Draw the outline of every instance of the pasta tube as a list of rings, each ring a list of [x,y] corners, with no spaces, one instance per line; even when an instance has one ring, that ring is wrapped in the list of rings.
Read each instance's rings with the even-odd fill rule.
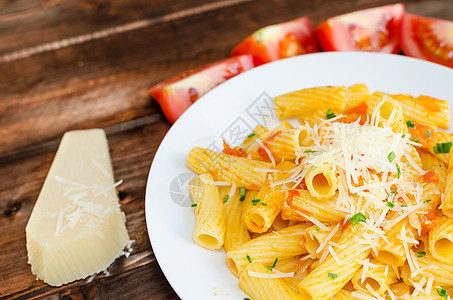
[[[429,232],[429,249],[432,256],[441,262],[453,264],[453,220],[449,218],[442,218],[434,228],[433,230]]]
[[[336,243],[340,237],[342,232],[333,226],[329,226],[329,230],[323,230],[316,226],[312,226],[306,230],[304,237],[304,241],[305,247],[307,251],[312,257],[320,259],[325,251],[328,251],[327,244],[329,242]]]
[[[329,299],[341,290],[352,278],[354,274],[360,267],[360,261],[364,260],[369,254],[371,250],[369,245],[363,244],[359,242],[363,234],[367,232],[360,224],[355,227],[349,225],[343,232],[338,242],[338,245],[332,250],[336,257],[329,253],[326,259],[319,264],[319,266],[306,276],[299,284],[299,292],[307,299],[319,300],[324,299]]]
[[[301,221],[311,220],[315,219],[321,222],[337,223],[343,220],[346,214],[336,203],[337,195],[329,199],[320,201],[312,196],[308,190],[293,190],[288,192],[282,210],[281,215],[283,219]]]
[[[277,135],[273,138],[265,142],[265,144],[273,154],[276,159],[283,160],[289,160],[294,161],[296,157],[296,153],[301,146],[305,146],[310,144],[310,135],[311,131],[309,127],[304,125],[298,127],[281,133]]]
[[[255,168],[270,168],[270,164],[265,162],[252,160],[247,159],[213,151],[212,150],[195,147],[188,153],[187,162],[188,167],[198,174],[210,173],[215,180],[221,180],[235,182],[237,186],[252,189],[259,189],[265,182],[267,174],[266,172],[255,172]]]
[[[242,222],[242,210],[244,202],[238,200],[240,199],[239,190],[236,188],[232,195],[230,195],[230,187],[221,187],[220,190],[221,199],[225,202],[226,198],[226,202],[224,205],[225,209],[226,221],[226,226],[224,242],[224,247],[225,251],[227,251],[250,240],[250,235],[248,231]]]
[[[348,99],[346,105],[345,110],[348,110],[359,105],[360,104],[364,102],[366,103],[369,102],[369,99],[371,95],[369,90],[366,84],[362,83],[360,83],[348,87]]]
[[[445,215],[450,218],[453,218],[453,160],[450,159],[447,176],[445,191],[441,206],[442,212]]]
[[[453,286],[453,265],[443,263],[427,255],[425,256],[416,258],[417,264],[422,272],[418,272],[412,276],[410,268],[407,262],[401,269],[401,277],[406,285],[413,286],[413,282],[419,282],[424,277],[427,281],[430,277],[434,277],[434,282],[435,282],[442,286]]]
[[[314,166],[310,168],[305,177],[305,183],[310,194],[317,199],[321,200],[331,198],[335,193],[338,188],[338,179],[334,169],[333,169],[327,165],[323,165],[321,166]]]
[[[391,284],[397,283],[397,277],[393,269],[386,264],[383,264],[376,261],[372,261],[368,266],[362,266],[357,273],[356,272],[351,281],[354,287],[359,291],[368,292],[367,286],[370,286],[372,290],[381,296],[385,294]]]
[[[287,121],[284,121],[271,131],[261,126],[257,126],[254,130],[245,140],[242,147],[250,157],[255,160],[263,160],[268,161],[269,157],[266,151],[264,150],[263,145],[266,147],[267,143],[268,143],[277,137],[283,132],[285,132],[293,128],[291,124]]]
[[[445,163],[443,162],[438,158],[434,155],[428,152],[423,151],[419,151],[419,155],[422,163],[422,167],[425,171],[429,170],[435,165],[441,166],[441,167],[446,169]]]
[[[274,172],[270,177],[273,184],[272,186],[268,185],[263,186],[255,197],[249,201],[247,201],[247,207],[246,207],[243,220],[246,226],[250,231],[258,233],[266,232],[270,227],[281,210],[285,199],[285,191],[281,189],[281,184],[277,183],[289,178],[291,170],[296,166],[292,163],[284,161],[274,168],[279,172]],[[291,188],[291,183],[287,183],[287,188]]]
[[[370,102],[376,97],[380,99],[385,95],[389,96],[398,101],[398,102],[402,109],[405,118],[413,121],[419,123],[436,126],[443,128],[448,128],[450,120],[450,106],[448,101],[436,99],[436,98],[425,96],[420,96],[415,98],[408,94],[402,95],[403,94],[393,95],[381,92],[374,92],[371,97]]]
[[[327,111],[327,109],[342,111],[346,105],[348,97],[348,88],[343,86],[337,87],[326,86],[326,87],[309,88],[285,94],[274,98],[277,114],[280,119],[293,117],[297,117],[309,111],[314,111],[319,109],[323,109]]]
[[[251,262],[245,269],[240,276],[239,286],[242,289],[255,300],[284,299],[305,300],[298,293],[291,289],[287,283],[282,278],[271,278],[277,274],[265,268],[260,262]]]
[[[391,127],[393,131],[398,133],[405,134],[408,132],[402,109],[398,102],[387,95],[383,95],[382,98],[376,96],[372,97],[372,99],[369,104],[368,110],[368,114],[372,116],[372,121],[375,120],[375,122],[381,126]]]
[[[265,265],[271,265],[277,257],[279,260],[307,253],[304,247],[300,245],[300,242],[305,230],[308,226],[307,224],[299,224],[279,231],[266,234],[236,247],[227,252],[226,255],[227,263],[232,273],[238,278],[242,272],[249,263],[248,257],[255,262],[259,262]]]
[[[217,187],[215,185],[208,183],[213,180],[210,174],[205,174],[198,176],[189,183],[189,188],[193,203],[195,204],[196,221],[193,236],[194,242],[204,248],[211,250],[217,250],[221,248],[224,242],[224,237],[226,225],[223,207],[223,202],[220,197]]]

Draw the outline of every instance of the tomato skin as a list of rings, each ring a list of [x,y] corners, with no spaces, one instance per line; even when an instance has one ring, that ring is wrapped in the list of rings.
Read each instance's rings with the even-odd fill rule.
[[[149,91],[152,96],[159,104],[166,118],[173,124],[188,107],[213,88],[227,80],[235,76],[256,66],[254,59],[251,55],[242,55],[229,58],[216,62],[207,65],[190,71],[179,74],[169,79],[159,83],[152,87]]]
[[[404,13],[404,6],[400,3],[362,10],[357,11],[330,18],[315,28],[315,35],[320,46],[323,51],[369,51],[387,53],[399,53],[399,33],[401,21]]]
[[[453,40],[448,33],[453,31],[453,22],[451,21],[425,17],[406,13],[404,16],[402,21],[400,34],[401,46],[403,53],[409,56],[426,60],[444,65],[453,68]]]
[[[258,64],[263,64],[285,58],[319,51],[309,20],[305,16],[294,20],[265,27],[258,30],[238,44],[232,51],[232,55],[251,54],[256,58]]]

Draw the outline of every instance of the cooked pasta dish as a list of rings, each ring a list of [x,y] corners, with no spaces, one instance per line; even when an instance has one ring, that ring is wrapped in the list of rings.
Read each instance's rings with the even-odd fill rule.
[[[194,242],[204,248],[212,250],[225,249],[227,266],[239,280],[239,285],[253,300],[266,299],[448,299],[453,287],[453,164],[450,160],[453,136],[441,130],[449,127],[450,110],[448,101],[425,96],[414,97],[406,94],[371,93],[363,83],[350,86],[330,86],[305,89],[274,97],[275,108],[282,121],[276,128],[255,127],[241,145],[225,145],[222,153],[195,146],[187,156],[187,166],[199,175],[189,184],[195,215]]]

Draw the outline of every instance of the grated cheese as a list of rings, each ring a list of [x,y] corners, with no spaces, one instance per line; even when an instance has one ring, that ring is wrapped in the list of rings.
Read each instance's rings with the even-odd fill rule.
[[[335,228],[331,231],[325,239],[320,245],[317,249],[316,252],[316,253],[320,253],[331,239],[335,234],[338,231],[340,224],[338,223]]]

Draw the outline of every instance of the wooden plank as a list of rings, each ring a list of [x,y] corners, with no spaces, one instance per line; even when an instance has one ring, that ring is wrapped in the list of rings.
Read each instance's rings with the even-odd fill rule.
[[[7,1],[0,5],[0,30],[1,34],[0,55],[12,51],[59,40],[96,31],[146,18],[158,18],[162,16],[196,7],[202,7],[215,1],[209,0],[177,1],[153,0],[155,1],[137,0],[122,1],[118,0],[98,0],[94,1],[80,0],[65,1],[61,0],[23,0],[21,1]]]
[[[5,179],[0,182],[0,245],[0,282],[0,297],[6,297],[27,298],[42,295],[49,295],[56,292],[77,290],[86,284],[86,280],[77,281],[59,289],[48,286],[35,278],[27,264],[27,258],[25,244],[25,227],[34,204],[53,158],[55,152],[50,152],[30,157],[25,161],[19,160],[3,164],[0,170],[0,178]],[[161,283],[165,282],[155,261],[145,229],[144,204],[143,198],[149,167],[159,144],[169,127],[167,122],[158,122],[126,130],[115,132],[107,128],[107,132],[114,132],[108,136],[114,170],[116,178],[125,180],[118,189],[120,194],[120,203],[127,219],[127,226],[130,238],[135,240],[132,255],[127,258],[120,258],[109,268],[109,272],[113,275],[115,279],[107,279],[115,281],[126,276],[134,276],[135,269],[146,268],[151,270],[144,271],[147,277],[138,276],[135,280],[148,280],[152,273],[156,273],[156,280]],[[113,286],[97,292],[107,295],[111,294],[115,297],[124,296],[126,292],[120,284],[116,290]],[[107,276],[97,276],[90,285],[102,286],[105,282]],[[162,285],[163,294],[168,295],[174,294],[168,292],[168,286]],[[149,286],[149,282],[131,283],[137,286]],[[147,295],[151,291],[141,290]],[[11,190],[11,186],[18,187]]]

